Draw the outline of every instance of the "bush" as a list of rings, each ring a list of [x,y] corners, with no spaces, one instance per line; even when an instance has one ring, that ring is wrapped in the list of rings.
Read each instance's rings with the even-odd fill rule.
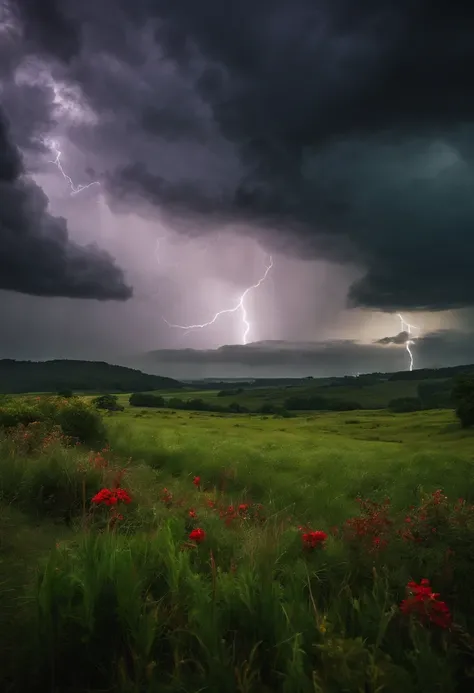
[[[94,409],[81,400],[75,400],[65,406],[58,409],[55,419],[60,426],[65,435],[76,439],[76,441],[90,445],[100,445],[106,443],[106,431],[105,426],[99,413]]]
[[[36,421],[43,420],[43,418],[37,407],[23,400],[5,401],[0,408],[0,428],[12,428],[21,425],[27,425]]]
[[[456,414],[463,428],[474,426],[474,376],[461,376],[455,380],[452,393],[452,398],[456,406]]]
[[[49,516],[69,522],[73,517],[81,514],[85,499],[90,498],[100,483],[102,472],[86,462],[84,453],[81,449],[67,447],[68,442],[57,428],[51,430],[44,424],[31,424],[28,426],[11,429],[7,435],[0,433],[0,494],[2,501],[15,504],[23,511],[41,516]]]
[[[96,408],[105,410],[110,411],[123,411],[124,407],[118,403],[118,399],[116,395],[109,394],[105,394],[98,397],[93,400],[93,404],[94,404]]]
[[[129,399],[129,403],[131,406],[142,407],[155,407],[157,408],[165,406],[165,401],[163,397],[149,393],[133,393]]]
[[[396,413],[405,413],[419,411],[423,408],[422,403],[420,399],[416,397],[405,397],[403,398],[398,398],[390,400],[388,404],[388,408],[391,412]]]

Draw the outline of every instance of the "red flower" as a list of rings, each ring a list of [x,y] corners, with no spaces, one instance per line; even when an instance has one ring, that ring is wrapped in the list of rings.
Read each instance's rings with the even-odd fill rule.
[[[120,488],[111,490],[106,488],[102,488],[92,499],[91,502],[97,505],[115,506],[119,501],[129,505],[132,499],[129,494],[126,490]]]
[[[196,513],[194,509],[190,509],[189,512],[189,517],[192,518],[196,518]]]
[[[322,546],[326,539],[328,535],[323,531],[309,531],[302,534],[302,540],[305,547],[310,549],[315,548],[318,546]]]
[[[199,487],[201,483],[201,481],[200,476],[195,476],[193,480],[193,484],[197,487]]]
[[[120,488],[116,488],[115,490],[115,494],[118,500],[125,503],[125,504],[129,504],[131,502],[131,498],[127,491],[125,490]]]
[[[452,616],[445,602],[438,600],[439,594],[433,592],[428,579],[425,578],[418,584],[412,581],[408,583],[407,588],[409,595],[400,605],[400,610],[404,615],[408,616],[412,615],[417,617],[420,622],[424,624],[429,622],[441,628],[445,629],[449,628],[452,622]]]
[[[206,538],[206,534],[204,530],[200,528],[195,528],[197,529],[192,530],[190,534],[189,535],[189,539],[192,541],[196,542],[197,544],[202,543],[205,539]]]

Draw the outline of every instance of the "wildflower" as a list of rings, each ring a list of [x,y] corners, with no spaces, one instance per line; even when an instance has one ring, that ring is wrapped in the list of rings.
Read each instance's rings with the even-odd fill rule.
[[[196,513],[194,509],[190,509],[188,514],[190,518],[196,518]]]
[[[125,504],[129,504],[131,502],[131,498],[128,493],[128,492],[123,489],[120,488],[116,488],[115,491],[114,491],[118,500],[125,503]]]
[[[201,479],[200,476],[195,476],[193,479],[193,484],[197,487],[199,487],[201,483]]]
[[[408,582],[407,589],[410,595],[400,603],[400,612],[407,616],[416,616],[421,623],[425,624],[429,622],[441,628],[445,629],[449,628],[452,622],[452,616],[445,602],[438,600],[439,593],[434,593],[431,587],[428,579],[424,578],[418,585],[415,581]]]
[[[205,539],[206,538],[206,534],[204,530],[200,528],[195,528],[197,529],[192,530],[190,534],[189,535],[189,539],[192,541],[196,542],[196,544],[202,543]]]
[[[328,535],[323,531],[309,531],[302,534],[302,539],[304,547],[310,549],[318,547],[323,545]]]
[[[389,545],[387,540],[380,537],[374,537],[372,543],[372,549],[373,551],[377,551],[385,548]]]
[[[162,492],[162,496],[161,499],[164,504],[168,506],[172,505],[172,501],[173,497],[171,492],[166,488],[164,488]]]
[[[91,502],[97,505],[105,505],[110,507],[115,505],[119,502],[122,502],[126,504],[130,503],[132,499],[127,491],[119,488],[111,490],[112,489],[103,488],[93,497]]]

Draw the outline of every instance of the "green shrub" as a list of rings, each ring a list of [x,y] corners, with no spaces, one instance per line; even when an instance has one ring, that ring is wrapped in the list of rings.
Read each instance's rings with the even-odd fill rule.
[[[154,407],[159,408],[165,406],[165,401],[163,397],[149,393],[133,393],[129,399],[129,403],[131,406],[142,407]]]
[[[117,395],[108,394],[104,394],[93,399],[92,402],[96,408],[105,410],[110,411],[123,411],[124,407],[119,404]]]
[[[21,426],[0,436],[0,501],[17,505],[21,510],[41,516],[49,516],[68,521],[82,512],[83,506],[99,488],[102,474],[101,470],[90,465],[85,458],[84,452],[67,446],[63,436],[58,429],[49,430],[42,424],[31,424],[25,428]]]
[[[463,428],[466,428],[474,426],[474,376],[461,376],[455,380],[452,393],[452,398],[456,406],[456,414]]]
[[[80,400],[75,400],[58,409],[55,419],[60,426],[64,434],[75,439],[79,442],[91,445],[100,445],[106,443],[106,431],[105,426],[99,413],[92,407],[86,403]]]

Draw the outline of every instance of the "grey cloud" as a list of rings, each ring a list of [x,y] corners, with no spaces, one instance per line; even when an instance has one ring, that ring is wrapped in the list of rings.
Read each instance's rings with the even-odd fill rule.
[[[407,331],[403,331],[398,334],[394,336],[390,337],[388,336],[378,340],[374,343],[384,345],[395,344],[399,345],[401,344],[405,344],[411,337]]]
[[[22,159],[18,150],[11,141],[7,122],[0,111],[0,288],[21,293],[44,296],[65,296],[75,298],[92,298],[100,300],[126,300],[132,296],[132,289],[126,284],[123,273],[116,265],[112,257],[94,245],[80,246],[70,240],[65,218],[51,216],[48,210],[48,200],[41,188],[25,175]]]
[[[172,369],[173,377],[183,377],[222,376],[226,373],[245,375],[259,373],[263,376],[272,373],[281,377],[285,375],[308,375],[319,376],[379,372],[393,372],[407,369],[407,354],[400,344],[365,344],[349,340],[334,340],[317,343],[262,342],[243,346],[231,345],[212,350],[179,349],[159,350],[129,360],[143,368],[157,372]],[[413,348],[417,368],[428,368],[471,363],[474,359],[473,334],[454,331],[438,331],[417,340]]]
[[[57,74],[78,84],[99,115],[113,111],[116,119],[97,126],[101,137],[88,139],[106,151],[113,169],[106,177],[107,189],[115,199],[137,201],[139,196],[175,216],[195,219],[202,228],[225,221],[253,222],[251,230],[271,248],[285,248],[288,253],[356,262],[366,273],[350,290],[351,303],[390,311],[398,309],[440,310],[474,305],[474,286],[469,259],[474,253],[474,147],[474,93],[471,86],[474,69],[474,6],[455,7],[445,0],[435,6],[427,0],[414,2],[327,0],[316,4],[310,0],[194,2],[104,0],[100,2],[11,0],[25,29],[29,50],[55,59]],[[187,148],[190,141],[202,145],[200,149]],[[146,59],[150,45],[154,61]]]

